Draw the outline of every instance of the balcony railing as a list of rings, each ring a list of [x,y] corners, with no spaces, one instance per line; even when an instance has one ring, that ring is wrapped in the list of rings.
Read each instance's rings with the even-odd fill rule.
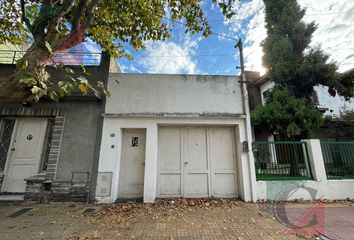
[[[100,64],[101,60],[101,55],[103,55],[99,52],[94,52],[74,51],[68,51],[64,53],[57,54],[54,58],[50,63],[50,64],[54,64],[59,63],[65,65],[83,65],[81,64],[88,66],[97,66]],[[7,50],[0,50],[0,64],[16,64],[18,60],[22,58],[26,52],[27,51]]]

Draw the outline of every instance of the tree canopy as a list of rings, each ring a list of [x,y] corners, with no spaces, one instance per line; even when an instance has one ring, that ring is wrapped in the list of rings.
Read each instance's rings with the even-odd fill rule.
[[[17,71],[10,76],[0,79],[0,101],[36,101],[42,96],[48,95],[54,99],[62,96],[57,91],[63,86],[54,86],[48,81],[49,77],[45,67],[56,54],[63,52],[81,43],[87,37],[97,43],[112,56],[116,58],[125,57],[131,58],[123,45],[128,44],[134,49],[144,49],[144,42],[150,40],[165,40],[170,37],[170,24],[178,20],[184,20],[186,33],[200,33],[204,36],[208,36],[211,32],[209,24],[202,10],[200,0],[95,0],[8,0],[0,2],[0,44],[8,42],[18,45],[31,44],[23,58],[17,62]],[[226,17],[233,17],[232,4],[236,0],[211,0],[217,3]],[[74,87],[81,85],[82,89],[95,88],[86,81],[80,81],[70,84]],[[62,91],[61,93],[68,93],[71,91]]]
[[[258,130],[265,130],[269,133],[279,136],[279,139],[284,140],[290,139],[291,140],[298,140],[302,138],[306,138],[311,136],[311,134],[323,124],[322,114],[310,103],[304,99],[299,99],[289,95],[288,91],[283,89],[278,89],[276,88],[267,94],[265,105],[256,107],[251,116],[252,121]]]
[[[265,6],[265,17],[267,33],[267,37],[262,44],[264,52],[263,61],[264,67],[268,69],[267,75],[270,80],[275,83],[275,89],[268,94],[266,102],[264,106],[259,106],[252,112],[252,122],[256,128],[265,130],[270,134],[274,134],[284,141],[285,139],[296,140],[308,137],[323,124],[323,118],[321,113],[315,107],[312,102],[314,91],[314,87],[320,84],[328,87],[329,93],[333,96],[339,94],[348,99],[354,96],[354,70],[343,73],[338,72],[338,66],[333,62],[329,62],[329,55],[324,52],[319,46],[311,47],[310,45],[313,33],[317,30],[317,26],[315,22],[305,23],[303,19],[305,15],[305,9],[301,8],[296,0],[264,0]]]
[[[313,47],[310,46],[312,36],[317,27],[316,22],[306,23],[302,20],[306,11],[300,7],[296,0],[264,0],[265,5],[267,37],[262,45],[264,50],[263,63],[264,67],[268,69],[268,75],[271,81],[275,82],[277,85],[287,89],[292,96],[310,98],[313,92],[313,87],[319,84],[324,85],[329,87],[329,93],[334,97],[337,93],[348,99],[354,96],[354,70],[349,71],[345,74],[337,72],[338,66],[333,62],[329,62],[329,55],[324,52],[319,46]]]

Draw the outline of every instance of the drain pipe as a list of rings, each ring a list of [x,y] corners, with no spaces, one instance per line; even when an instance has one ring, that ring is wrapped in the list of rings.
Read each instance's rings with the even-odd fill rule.
[[[257,200],[257,193],[256,189],[257,187],[254,156],[253,154],[252,147],[252,142],[253,142],[252,138],[251,125],[250,114],[248,94],[247,84],[247,80],[245,76],[244,69],[243,47],[241,37],[238,42],[235,46],[235,47],[239,48],[240,56],[240,65],[241,63],[240,70],[241,68],[240,81],[241,91],[243,103],[243,113],[245,116],[245,120],[246,122],[245,127],[245,131],[247,143],[247,148],[244,147],[243,151],[245,152],[247,151],[248,156],[249,172],[250,180],[251,194],[251,198],[252,202],[256,202]]]

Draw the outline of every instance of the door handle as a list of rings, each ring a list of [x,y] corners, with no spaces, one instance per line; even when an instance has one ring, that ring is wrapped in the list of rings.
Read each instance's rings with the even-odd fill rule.
[[[14,151],[15,151],[15,148],[12,148],[9,150]]]
[[[185,165],[189,163],[190,162],[184,162]]]

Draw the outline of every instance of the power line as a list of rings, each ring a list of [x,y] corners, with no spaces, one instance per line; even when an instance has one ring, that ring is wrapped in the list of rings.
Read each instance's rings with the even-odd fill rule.
[[[312,16],[329,15],[334,15],[349,14],[347,13],[352,14],[354,14],[354,11],[350,11],[346,12],[336,12],[330,13],[332,12],[316,13],[308,13],[310,14],[305,13],[305,17],[308,16]],[[207,19],[209,23],[216,22],[230,21],[232,19],[211,19],[209,20]]]
[[[211,32],[212,36],[213,35],[227,39],[234,40],[234,41],[238,41],[240,39],[238,39],[228,36],[222,34],[216,33],[212,31]],[[182,22],[175,20],[173,20],[164,16],[162,17],[167,20],[172,22],[173,23],[177,23],[184,26],[187,25]]]
[[[195,55],[191,54],[192,55],[159,55],[161,56],[156,55],[138,56],[139,57],[143,57],[164,58],[175,58],[182,57],[180,58],[187,57],[234,57],[238,55],[234,54],[215,54],[217,55],[209,54],[199,54]]]
[[[194,54],[196,55],[191,54],[189,55],[155,55],[139,56],[135,56],[139,58],[145,57],[154,58],[179,58],[196,57],[235,57],[238,55],[236,54]],[[354,50],[354,48],[325,48],[322,50]]]

